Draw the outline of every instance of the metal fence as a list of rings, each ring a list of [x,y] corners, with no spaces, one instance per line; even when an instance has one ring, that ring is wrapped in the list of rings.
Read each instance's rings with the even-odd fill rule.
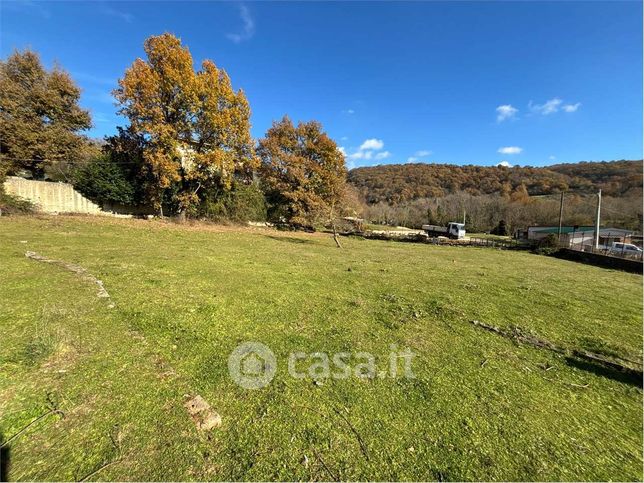
[[[533,240],[485,237],[468,237],[458,240],[441,237],[432,237],[420,232],[405,233],[393,232],[366,232],[346,232],[342,235],[356,235],[371,239],[387,240],[407,242],[423,243],[437,245],[466,246],[473,246],[510,249],[531,249],[539,247],[539,241]],[[576,251],[640,261],[643,261],[643,252],[631,253],[625,245],[620,249],[612,248],[612,240],[618,239],[617,235],[613,236],[606,234],[601,237],[607,244],[594,249],[594,238],[590,236],[580,238],[578,242],[569,241],[558,244],[560,248],[567,248]]]
[[[630,237],[625,236],[624,232],[618,233],[604,232],[600,231],[599,242],[598,247],[595,247],[595,232],[588,234],[584,232],[577,236],[573,235],[573,239],[565,243],[561,243],[562,248],[567,248],[578,251],[615,257],[642,261],[644,253],[641,251],[638,252],[631,249],[632,244],[625,240]],[[614,243],[621,244],[621,247],[613,245]]]
[[[500,239],[484,237],[467,237],[464,239],[450,239],[446,237],[433,237],[421,232],[402,233],[398,232],[374,232],[366,231],[362,232],[342,233],[345,235],[356,235],[371,239],[387,240],[396,241],[422,243],[437,245],[462,246],[474,246],[513,249],[530,249],[533,245],[531,242],[513,239]]]
[[[459,240],[458,244],[501,248],[522,249],[531,249],[533,244],[525,240],[509,239],[484,238],[474,237],[469,237],[469,239],[463,240]]]
[[[585,242],[581,241],[577,243],[571,242],[567,244],[566,243],[562,244],[562,248],[568,248],[577,251],[621,258],[643,261],[644,259],[644,252],[634,252],[627,249],[628,243],[622,243],[622,248],[615,248],[611,246],[601,245],[596,249],[594,245],[594,240],[590,239]]]

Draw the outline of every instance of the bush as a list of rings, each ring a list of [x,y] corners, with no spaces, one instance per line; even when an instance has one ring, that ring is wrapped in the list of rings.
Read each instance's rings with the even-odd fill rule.
[[[113,162],[109,155],[102,155],[74,172],[73,181],[74,188],[91,200],[101,205],[106,203],[113,204],[130,205],[134,203],[135,192],[135,188],[131,182],[127,178],[126,174],[118,164]]]
[[[2,215],[13,214],[27,214],[32,213],[36,210],[34,204],[27,200],[14,196],[5,193],[0,184],[0,212]]]
[[[538,241],[535,252],[540,254],[549,255],[558,251],[560,247],[557,235],[553,233],[551,233],[544,238]]]
[[[507,226],[505,220],[500,220],[498,224],[495,228],[491,230],[491,234],[496,235],[503,236],[507,236],[508,234]]]
[[[239,183],[235,187],[228,195],[226,201],[229,217],[232,221],[265,221],[267,216],[267,209],[264,195],[257,185],[254,184],[246,185]]]
[[[256,184],[247,185],[240,182],[236,182],[230,191],[224,193],[218,196],[215,194],[208,196],[202,203],[198,211],[199,215],[215,220],[226,220],[238,222],[257,221],[266,221],[267,217],[267,208],[263,193]]]
[[[538,246],[540,248],[558,248],[559,246],[559,242],[557,237],[558,236],[553,233],[551,233],[544,238],[540,240],[539,239]]]

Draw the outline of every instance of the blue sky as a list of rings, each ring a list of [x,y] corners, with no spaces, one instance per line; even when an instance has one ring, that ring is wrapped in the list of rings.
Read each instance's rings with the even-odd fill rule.
[[[642,2],[580,2],[324,2],[51,2],[1,1],[0,52],[3,58],[15,48],[32,47],[49,67],[56,61],[68,70],[83,90],[82,104],[92,112],[94,123],[91,136],[111,134],[126,121],[116,116],[110,92],[131,62],[142,54],[144,38],[168,31],[180,36],[189,47],[197,64],[207,57],[228,71],[235,88],[244,88],[252,108],[253,135],[260,138],[273,121],[287,114],[294,120],[318,120],[345,151],[350,167],[387,163],[426,162],[493,165],[502,162],[532,166],[587,160],[642,159]]]

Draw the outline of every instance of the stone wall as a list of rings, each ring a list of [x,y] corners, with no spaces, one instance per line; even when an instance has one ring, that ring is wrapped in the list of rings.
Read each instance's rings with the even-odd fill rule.
[[[9,176],[4,183],[5,193],[28,200],[35,204],[40,211],[51,213],[77,213],[106,214],[101,208],[74,190],[73,186],[69,184],[60,182],[35,181],[22,178]]]

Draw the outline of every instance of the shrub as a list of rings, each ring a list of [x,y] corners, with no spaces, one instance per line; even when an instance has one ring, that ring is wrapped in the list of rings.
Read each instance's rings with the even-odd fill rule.
[[[559,246],[559,242],[557,237],[558,236],[553,233],[551,233],[544,238],[540,240],[539,239],[538,246],[540,248],[558,248]]]
[[[498,224],[495,228],[491,230],[491,234],[496,235],[503,236],[507,236],[508,234],[507,226],[505,220],[500,220]]]
[[[265,221],[267,217],[267,209],[265,199],[263,193],[256,184],[245,185],[241,183],[237,183],[233,190],[226,195],[225,202],[228,212],[229,219],[236,221]]]
[[[238,222],[257,221],[266,221],[267,217],[267,211],[266,202],[263,193],[255,183],[248,185],[240,182],[236,182],[230,191],[223,193],[213,193],[208,195],[201,204],[197,214],[215,220],[226,220]]]
[[[560,247],[557,235],[553,233],[551,233],[544,238],[538,241],[535,251],[537,253],[547,255],[554,253],[559,250]]]
[[[0,184],[0,212],[2,215],[11,214],[28,214],[34,212],[35,208],[34,204],[27,200],[5,193]]]
[[[130,205],[134,203],[135,188],[126,176],[126,174],[118,164],[113,162],[109,155],[102,155],[74,172],[73,181],[74,188],[91,200],[99,204],[103,204],[107,203],[114,204]]]

